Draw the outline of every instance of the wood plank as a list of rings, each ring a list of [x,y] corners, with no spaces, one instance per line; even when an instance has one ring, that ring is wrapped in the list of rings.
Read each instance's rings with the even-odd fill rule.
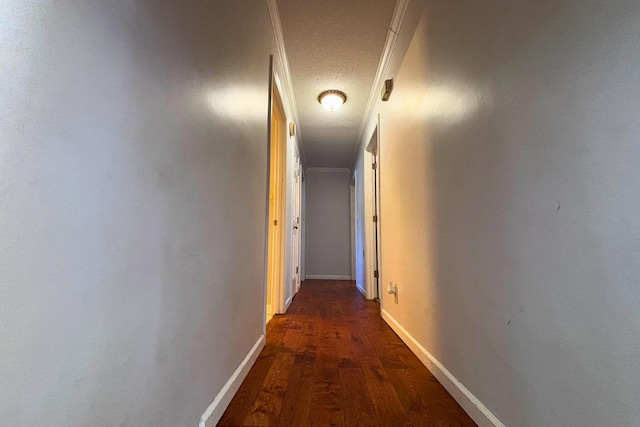
[[[303,325],[300,338],[298,342],[298,346],[296,352],[299,354],[316,355],[317,348],[321,340],[321,324],[318,316],[304,316],[303,321]]]
[[[337,332],[336,339],[336,351],[338,359],[338,366],[341,368],[360,368],[360,354],[352,339],[352,325],[355,321],[344,322]]]
[[[346,426],[353,426],[374,427],[379,426],[376,420],[377,417],[373,403],[367,389],[363,373],[360,368],[350,369],[339,368],[339,374],[342,392],[342,401],[349,403],[344,405],[344,417]]]
[[[441,385],[436,381],[431,380],[432,376],[423,374],[419,369],[387,369],[387,375],[409,417],[414,425],[423,425],[427,427],[475,426],[475,424]]]
[[[375,360],[379,360],[376,353],[374,348],[370,341],[366,335],[359,322],[356,321],[351,324],[350,330],[351,340],[356,351],[357,356],[361,363],[366,361]]]
[[[315,355],[305,354],[295,354],[295,361],[288,379],[288,384],[286,393],[284,398],[280,415],[277,426],[285,427],[306,425],[311,409],[311,405],[315,378],[313,374],[313,370],[316,360]]]
[[[421,396],[413,386],[406,383],[405,373],[409,370],[405,369],[389,369],[387,372],[390,382],[392,383],[401,403],[405,409],[408,416],[414,425],[423,425],[426,427],[443,427],[448,424],[442,424],[442,420],[436,415],[431,414]]]
[[[367,389],[372,399],[377,416],[378,423],[383,426],[414,426],[407,416],[404,408],[399,400],[395,390],[389,380],[385,369],[380,364],[369,362],[363,362],[362,368]]]
[[[401,369],[406,367],[393,348],[376,325],[372,325],[370,321],[366,320],[361,320],[360,323],[366,335],[382,364],[385,368],[396,369]]]
[[[267,343],[218,425],[223,426],[340,426],[473,426],[473,422],[379,315],[379,304],[364,299],[351,281],[305,281],[290,307],[288,314],[275,316],[267,326]]]
[[[329,345],[324,345],[319,347],[315,366],[312,402],[307,425],[312,426],[344,426],[344,419],[342,394],[337,366],[337,358],[335,348]]]
[[[291,317],[280,315],[275,315],[267,325],[266,336],[266,342],[265,347],[261,353],[261,356],[273,356],[277,353],[286,332],[291,321]]]
[[[264,356],[260,355],[250,370],[218,424],[220,426],[237,426],[241,425],[251,410],[270,368],[274,358],[273,356]]]
[[[301,326],[297,320],[290,322],[288,330],[284,334],[278,350],[280,352],[290,353],[294,353],[297,351],[302,334],[302,324]],[[295,319],[298,316],[294,316],[294,320]]]
[[[295,359],[295,355],[288,353],[277,353],[267,375],[250,411],[242,424],[244,426],[276,426],[282,406],[283,399],[287,388],[290,371]]]

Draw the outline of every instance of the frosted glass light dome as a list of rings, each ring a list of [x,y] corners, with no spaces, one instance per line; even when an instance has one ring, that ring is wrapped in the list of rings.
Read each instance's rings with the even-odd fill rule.
[[[340,108],[346,101],[346,93],[336,90],[328,90],[323,92],[318,96],[318,100],[324,108],[332,112]]]

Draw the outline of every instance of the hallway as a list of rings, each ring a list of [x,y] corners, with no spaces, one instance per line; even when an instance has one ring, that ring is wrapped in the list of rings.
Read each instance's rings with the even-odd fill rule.
[[[640,1],[522,0],[234,0],[230,1],[166,0],[0,0],[0,385],[0,427],[156,427],[327,426],[640,427],[640,75]]]
[[[475,424],[384,321],[380,317],[378,304],[367,300],[358,292],[353,281],[336,281],[306,280],[285,315],[275,316],[267,326],[267,343],[218,425],[223,426],[445,426],[471,426]]]

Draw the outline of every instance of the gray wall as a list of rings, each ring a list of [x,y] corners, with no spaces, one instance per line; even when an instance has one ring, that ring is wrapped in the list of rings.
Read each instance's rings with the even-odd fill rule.
[[[431,0],[395,81],[392,99],[377,109],[381,114],[382,283],[397,282],[399,289],[399,305],[384,293],[383,307],[507,426],[640,426],[640,369],[637,361],[640,350],[640,130],[640,2],[545,1]]]
[[[274,52],[270,22],[265,2],[142,1],[8,1],[0,2],[0,268],[0,424],[4,426],[197,426],[200,417],[261,334],[264,317],[264,273],[267,122],[269,53]]]
[[[305,221],[305,259],[306,265],[305,272],[306,276],[351,276],[350,197],[350,174],[348,170],[327,170],[309,169],[306,174]]]

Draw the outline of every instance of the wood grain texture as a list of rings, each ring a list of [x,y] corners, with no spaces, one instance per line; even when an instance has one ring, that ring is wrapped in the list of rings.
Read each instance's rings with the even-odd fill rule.
[[[439,426],[475,426],[475,424],[379,315],[379,307],[375,302],[365,300],[351,281],[328,281],[314,280],[304,282],[286,314],[275,316],[267,326],[267,343],[218,425],[226,427],[265,426],[299,427],[316,426]]]

